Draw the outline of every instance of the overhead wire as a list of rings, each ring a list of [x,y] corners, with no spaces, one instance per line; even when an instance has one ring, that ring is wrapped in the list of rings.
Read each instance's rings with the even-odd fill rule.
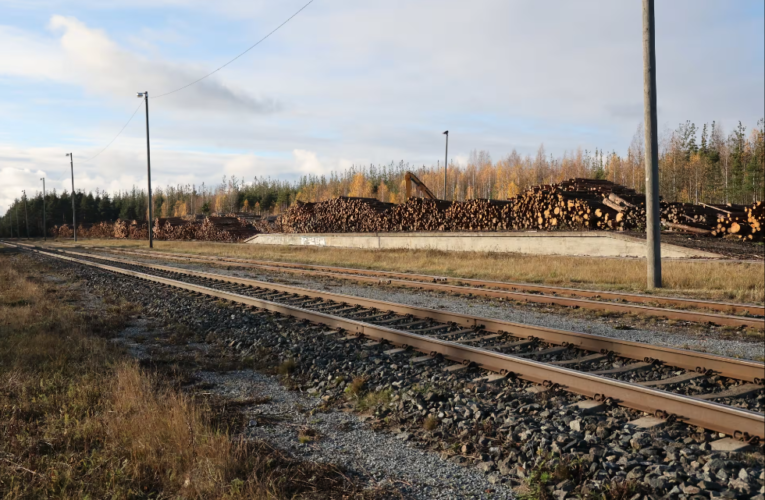
[[[111,146],[111,145],[121,134],[132,120],[136,114],[143,104],[142,101],[125,124],[113,139],[102,149],[92,157],[88,159],[83,161],[84,164],[91,161],[97,157],[107,149]]]
[[[255,43],[232,59],[227,62],[213,71],[190,83],[174,90],[152,97],[152,99],[157,99],[174,93],[189,87],[203,80],[216,73],[241,57],[264,41],[294,18],[310,5],[315,0],[310,0],[286,20]]]
[[[316,0],[310,0],[291,16],[271,31],[245,50],[224,64],[213,71],[183,86],[171,91],[152,97],[152,99],[157,99],[183,90],[209,77],[229,65],[260,44],[289,22]],[[84,161],[84,163],[91,161],[108,149],[121,134],[132,120],[140,108],[143,103],[141,103],[136,109],[116,136],[102,149],[92,157]]]

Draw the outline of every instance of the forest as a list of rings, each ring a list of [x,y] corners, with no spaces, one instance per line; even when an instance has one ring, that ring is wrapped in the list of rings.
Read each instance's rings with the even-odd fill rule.
[[[327,176],[305,176],[294,182],[255,176],[251,182],[231,176],[215,186],[178,185],[155,188],[153,194],[153,212],[155,217],[238,212],[252,212],[263,215],[278,215],[296,201],[323,201],[339,196],[371,197],[386,202],[403,203],[405,199],[404,174],[411,170],[440,198],[463,201],[470,199],[507,199],[534,185],[556,183],[574,177],[604,179],[644,192],[644,150],[642,128],[638,128],[625,155],[621,156],[614,152],[578,150],[556,157],[547,154],[543,145],[534,155],[520,155],[515,151],[495,161],[487,151],[472,151],[466,165],[448,164],[445,193],[443,164],[418,167],[402,161],[385,165],[354,166],[342,172],[333,172]],[[765,120],[760,119],[750,132],[740,123],[728,135],[714,122],[699,127],[688,121],[660,135],[660,192],[663,200],[691,203],[731,203],[748,204],[763,200],[765,187]],[[131,190],[113,193],[76,191],[74,201],[77,224],[90,224],[103,221],[147,219],[147,192],[134,186]],[[43,235],[43,195],[40,191],[34,196],[18,198],[0,220],[0,236],[38,237]],[[47,192],[44,202],[47,227],[72,223],[72,192]]]

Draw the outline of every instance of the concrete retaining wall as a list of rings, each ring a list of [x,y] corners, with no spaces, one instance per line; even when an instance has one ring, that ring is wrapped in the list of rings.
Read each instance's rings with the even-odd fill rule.
[[[446,233],[338,233],[316,234],[260,234],[246,241],[250,244],[274,245],[313,246],[370,249],[431,249],[449,251],[499,252],[544,255],[598,256],[603,257],[645,257],[646,245],[645,240],[611,232],[548,232]],[[662,258],[721,258],[718,254],[662,243]]]

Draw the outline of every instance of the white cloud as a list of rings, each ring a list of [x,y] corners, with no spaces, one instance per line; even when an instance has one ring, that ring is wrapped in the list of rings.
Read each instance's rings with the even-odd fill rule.
[[[293,150],[293,154],[295,161],[296,169],[303,174],[314,174],[318,175],[325,173],[321,163],[318,159],[317,155],[315,152],[298,149]]]

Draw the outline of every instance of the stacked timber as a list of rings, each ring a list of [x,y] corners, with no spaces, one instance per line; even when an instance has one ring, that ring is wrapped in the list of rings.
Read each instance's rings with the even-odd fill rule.
[[[273,233],[279,233],[284,232],[281,225],[281,216],[267,216],[255,220],[252,224],[255,229],[260,233],[270,234]]]
[[[763,227],[765,224],[765,204],[762,202],[756,202],[750,206],[732,205],[716,206],[721,211],[721,215],[718,217],[717,224],[712,230],[712,235],[732,239],[739,239],[753,241],[763,241],[765,234]]]
[[[196,239],[208,241],[233,242],[238,242],[259,233],[253,226],[245,224],[235,217],[207,217],[196,232]]]
[[[74,226],[70,224],[64,224],[58,225],[53,227],[52,232],[54,237],[61,238],[71,238],[73,235],[73,230]]]
[[[572,179],[559,184],[535,186],[515,197],[512,205],[505,208],[508,227],[517,230],[531,229],[544,230],[566,229],[571,230],[616,230],[621,231],[638,228],[645,223],[644,197],[627,188],[615,184],[609,181],[582,179]]]
[[[433,200],[421,198],[410,198],[406,203],[392,206],[392,208],[381,214],[376,225],[376,231],[385,232],[414,231],[448,231],[453,229],[447,223],[446,213],[452,205],[451,201]]]
[[[445,213],[446,219],[451,230],[460,231],[500,231],[512,228],[511,216],[515,201],[506,201],[478,199],[458,203],[452,203]]]
[[[78,236],[81,236],[85,238],[108,238],[112,236],[114,231],[113,224],[110,222],[101,222],[94,224],[80,224],[78,227]]]
[[[112,236],[115,238],[126,238],[130,236],[129,230],[129,226],[127,222],[118,218],[114,223]]]
[[[148,239],[148,224],[145,222],[140,222],[136,220],[132,220],[128,228],[128,237],[131,239]]]
[[[167,218],[156,218],[153,229],[153,237],[157,239],[167,240],[184,239],[192,239],[196,229],[192,227],[190,231],[183,231],[184,228],[188,228],[193,225],[192,221],[190,221],[181,217],[169,217]],[[190,237],[184,237],[187,233]]]
[[[284,232],[303,233],[318,233],[373,232],[378,230],[381,214],[391,208],[393,204],[381,202],[372,198],[339,197],[335,199],[317,203],[308,203],[298,202],[287,210],[280,218],[280,224]]]

